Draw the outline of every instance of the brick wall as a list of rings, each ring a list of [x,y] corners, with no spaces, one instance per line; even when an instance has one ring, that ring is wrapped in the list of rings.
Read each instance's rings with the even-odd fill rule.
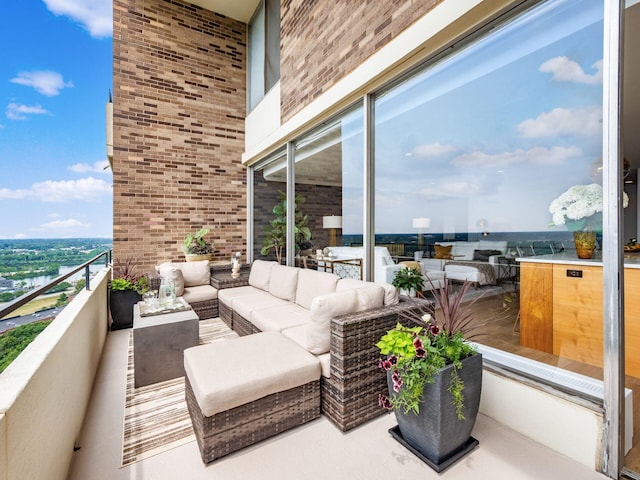
[[[114,255],[117,260],[131,256],[138,258],[140,274],[160,261],[183,257],[179,248],[185,235],[204,226],[212,229],[207,239],[216,245],[215,259],[227,259],[233,251],[244,249],[246,229],[246,172],[240,161],[244,146],[246,51],[246,25],[192,5],[174,0],[114,0],[113,72],[114,78]]]
[[[301,0],[283,0],[281,6],[281,106],[282,120],[286,121],[391,40],[443,0]]]

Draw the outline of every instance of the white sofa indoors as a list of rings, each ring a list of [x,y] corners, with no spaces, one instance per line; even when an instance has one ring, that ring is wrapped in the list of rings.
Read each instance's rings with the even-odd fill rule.
[[[466,280],[479,285],[494,284],[500,277],[499,258],[505,255],[507,250],[507,241],[499,241],[482,240],[473,242],[460,241],[452,242],[440,242],[435,245],[437,258],[420,259],[423,271],[427,276],[429,271],[444,271],[448,279],[462,281]],[[451,247],[448,252],[442,253],[438,247]]]
[[[377,283],[389,283],[387,280],[386,267],[395,264],[387,248],[375,246],[374,249],[374,281]],[[364,259],[364,247],[339,246],[329,247],[333,259]]]
[[[321,397],[323,413],[343,430],[347,430],[383,413],[377,404],[378,395],[386,390],[386,377],[377,370],[378,352],[374,343],[400,320],[402,312],[416,310],[416,303],[400,301],[397,290],[389,284],[380,284],[351,279],[342,279],[334,274],[280,265],[275,262],[256,260],[252,265],[247,286],[219,289],[218,294],[221,319],[242,336],[262,332],[277,332],[315,356],[321,368]]]

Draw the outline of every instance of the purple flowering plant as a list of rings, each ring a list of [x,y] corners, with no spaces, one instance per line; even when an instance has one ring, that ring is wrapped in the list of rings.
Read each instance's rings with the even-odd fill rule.
[[[475,347],[467,341],[478,334],[474,333],[483,325],[474,325],[471,307],[481,296],[472,301],[463,304],[463,298],[472,283],[466,281],[455,293],[446,280],[442,287],[436,288],[432,285],[432,292],[435,302],[423,300],[412,300],[416,307],[408,313],[402,315],[406,323],[412,323],[416,326],[407,326],[399,323],[385,334],[376,345],[383,357],[379,359],[379,368],[391,373],[392,392],[389,396],[380,394],[379,401],[380,406],[389,410],[401,408],[407,413],[411,412],[418,414],[425,384],[432,383],[440,370],[449,364],[453,365],[451,382],[448,388],[459,419],[463,420],[464,384],[457,373],[462,367],[462,360],[477,353]]]

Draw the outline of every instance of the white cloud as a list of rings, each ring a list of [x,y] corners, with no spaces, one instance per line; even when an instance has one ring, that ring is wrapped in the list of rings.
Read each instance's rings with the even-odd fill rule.
[[[546,61],[539,68],[540,72],[551,73],[553,80],[561,82],[584,83],[582,84],[597,85],[602,84],[602,75],[603,61],[599,60],[591,66],[596,72],[592,74],[587,74],[578,63],[565,56],[559,56]]]
[[[84,224],[79,221],[75,219],[69,219],[65,220],[59,220],[53,221],[40,225],[40,229],[53,230],[67,229],[84,228],[89,228],[92,226],[89,224]]]
[[[518,164],[537,164],[541,165],[558,164],[562,162],[566,159],[580,155],[581,151],[578,147],[572,146],[570,147],[535,147],[527,151],[520,149],[509,152],[504,152],[497,154],[490,154],[479,151],[469,153],[458,156],[451,162],[455,165],[461,167],[477,167],[492,168]]]
[[[22,85],[32,87],[38,92],[49,97],[58,95],[63,88],[69,88],[74,86],[72,82],[65,82],[62,75],[60,73],[52,71],[37,71],[25,72],[27,71],[18,73],[18,75],[10,80],[13,83]]]
[[[6,114],[7,118],[14,120],[24,120],[28,118],[27,115],[50,114],[46,109],[44,109],[39,105],[28,106],[26,105],[14,103],[10,103],[7,107]]]
[[[108,160],[96,161],[92,166],[86,163],[79,163],[72,165],[67,168],[71,171],[78,173],[110,173],[110,170],[106,168],[109,164]]]
[[[112,1],[108,0],[43,0],[49,10],[56,15],[64,15],[81,24],[85,29],[89,31],[90,35],[97,38],[112,36]]]
[[[481,191],[481,187],[477,183],[462,181],[452,181],[446,182],[446,181],[434,186],[430,186],[419,190],[419,194],[430,197],[431,199],[446,198],[465,198],[476,194]]]
[[[527,119],[516,126],[520,136],[526,138],[534,138],[547,137],[561,135],[582,135],[586,136],[599,135],[601,132],[602,108],[599,106],[590,106],[585,108],[575,109],[556,108],[549,112],[545,112],[533,119]]]
[[[414,148],[411,152],[417,157],[432,157],[436,156],[453,151],[455,148],[450,145],[444,145],[437,142],[436,143],[420,145]]]
[[[111,196],[113,192],[111,186],[104,181],[92,177],[88,177],[83,179],[63,181],[52,181],[50,180],[33,184],[30,189],[18,189],[14,190],[5,188],[0,188],[0,200],[13,200],[20,199],[39,200],[45,202],[62,202],[73,201],[92,202],[97,201],[106,196]]]

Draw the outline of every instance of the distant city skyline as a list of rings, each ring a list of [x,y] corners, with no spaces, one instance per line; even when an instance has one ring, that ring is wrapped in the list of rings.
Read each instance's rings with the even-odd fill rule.
[[[0,23],[0,36],[3,46],[3,60],[0,64],[0,160],[2,167],[0,178],[0,238],[57,238],[112,237],[112,178],[107,161],[105,143],[105,107],[112,84],[112,2],[108,0],[22,0],[5,2]]]

